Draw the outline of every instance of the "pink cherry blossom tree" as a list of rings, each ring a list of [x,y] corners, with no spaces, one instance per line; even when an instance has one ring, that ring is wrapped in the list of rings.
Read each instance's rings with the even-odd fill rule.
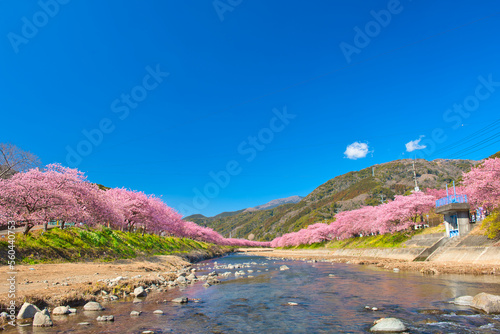
[[[469,202],[477,207],[483,206],[491,210],[492,209],[500,207],[500,158],[494,158],[492,159],[487,159],[481,164],[472,168],[470,172],[463,174],[463,184],[469,197]]]
[[[84,182],[86,182],[82,173],[76,170],[68,169],[63,169],[58,165],[48,165],[44,170],[32,169],[24,173],[17,173],[11,178],[6,180],[2,180],[0,184],[0,206],[3,206],[7,219],[25,223],[24,233],[27,234],[34,225],[40,223],[44,223],[46,228],[47,222],[51,220],[71,218],[78,217],[82,212],[78,202],[73,192]]]

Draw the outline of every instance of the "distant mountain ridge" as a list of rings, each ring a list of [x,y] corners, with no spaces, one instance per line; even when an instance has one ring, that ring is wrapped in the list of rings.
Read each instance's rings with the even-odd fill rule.
[[[208,219],[206,220],[223,218],[233,216],[243,212],[252,212],[270,209],[284,204],[295,203],[300,202],[304,197],[295,195],[297,196],[292,196],[285,198],[280,199],[276,199],[264,204],[249,208],[231,212],[224,212],[216,215],[212,217],[207,217],[201,214],[196,214],[185,217],[184,220],[191,221],[199,219]]]
[[[247,238],[252,235],[257,240],[269,241],[286,233],[297,231],[314,223],[331,221],[337,212],[355,209],[365,205],[377,205],[386,200],[391,199],[396,195],[408,194],[414,187],[413,170],[412,164],[415,163],[418,186],[422,189],[429,188],[444,188],[447,183],[460,180],[463,172],[467,172],[478,161],[468,160],[460,160],[438,159],[432,161],[404,159],[375,165],[358,171],[353,171],[337,176],[321,185],[297,203],[290,203],[274,206],[273,201],[252,209],[247,209],[210,217],[195,215],[184,218],[200,225],[212,228],[227,237]]]
[[[249,212],[265,210],[274,208],[281,205],[288,204],[292,203],[295,204],[301,201],[304,197],[295,195],[297,196],[291,196],[286,198],[278,199],[273,200],[265,204],[261,205],[251,208],[246,209],[242,212]]]

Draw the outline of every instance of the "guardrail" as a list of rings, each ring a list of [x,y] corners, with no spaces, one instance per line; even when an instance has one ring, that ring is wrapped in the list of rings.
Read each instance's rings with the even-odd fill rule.
[[[468,203],[467,196],[468,195],[452,195],[436,200],[436,207],[438,207],[454,203]]]

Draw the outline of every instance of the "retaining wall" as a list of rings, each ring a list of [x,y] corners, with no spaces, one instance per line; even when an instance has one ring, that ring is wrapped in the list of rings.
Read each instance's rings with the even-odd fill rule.
[[[340,249],[331,251],[331,254],[335,256],[362,257],[383,258],[404,260],[411,261],[421,253],[427,247],[412,247],[410,248],[391,248],[369,249]]]

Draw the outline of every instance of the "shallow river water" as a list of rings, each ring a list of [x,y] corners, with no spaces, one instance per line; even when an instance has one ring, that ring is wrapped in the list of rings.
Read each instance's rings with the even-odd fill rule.
[[[454,275],[423,276],[419,273],[393,272],[374,267],[323,262],[316,263],[297,261],[270,259],[263,257],[234,254],[221,258],[202,262],[196,265],[198,276],[216,270],[219,274],[230,270],[233,274],[219,284],[204,289],[202,281],[184,289],[175,288],[167,292],[151,294],[141,303],[133,304],[130,300],[102,303],[106,310],[101,312],[85,312],[79,307],[77,315],[65,316],[53,316],[55,326],[51,328],[16,327],[4,333],[140,333],[144,330],[151,330],[157,333],[367,333],[374,320],[384,317],[395,317],[401,319],[408,328],[408,333],[500,333],[500,315],[487,315],[469,308],[448,303],[454,297],[485,292],[500,295],[500,279],[491,276],[478,277]],[[98,323],[94,320],[99,314],[116,316],[114,323]],[[186,304],[175,304],[167,301],[180,296],[185,296],[194,300]],[[246,268],[224,269],[228,264],[246,264]],[[132,310],[143,311],[140,317],[129,317]],[[247,273],[237,279],[233,272],[243,270]],[[164,315],[154,315],[153,310],[164,310]],[[289,270],[279,271],[281,265],[289,266]],[[91,322],[89,326],[78,325],[79,322]],[[367,310],[365,306],[376,307],[377,311]]]

